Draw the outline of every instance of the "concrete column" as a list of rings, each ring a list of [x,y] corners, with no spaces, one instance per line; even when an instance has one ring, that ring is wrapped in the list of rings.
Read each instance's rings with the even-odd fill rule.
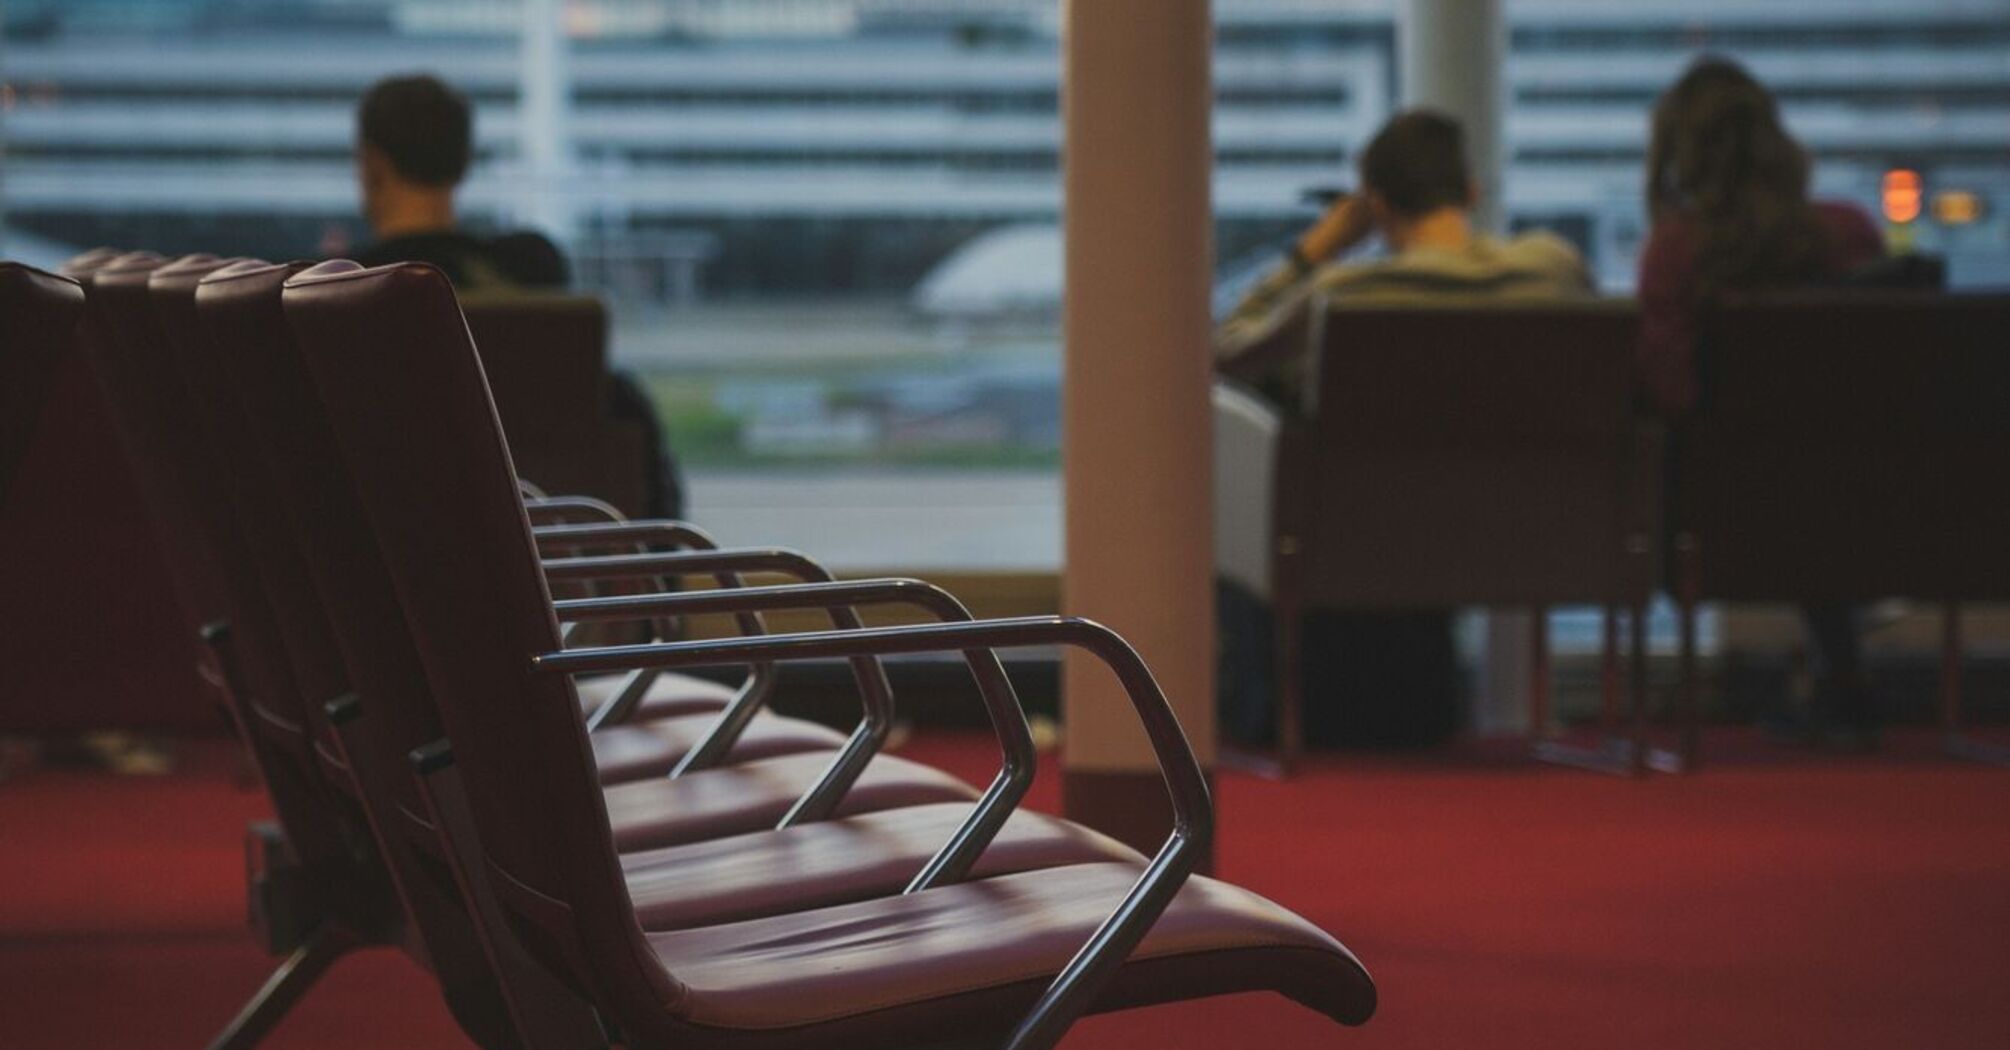
[[[1447,112],[1463,124],[1479,202],[1476,218],[1480,229],[1498,232],[1502,225],[1503,107],[1507,35],[1501,0],[1407,0],[1400,8],[1397,38],[1402,107],[1424,106]]]
[[[518,115],[520,164],[524,167],[522,219],[565,247],[574,235],[575,213],[570,196],[571,154],[567,132],[570,85],[565,20],[565,0],[521,0],[520,74]]]
[[[1503,135],[1507,31],[1501,0],[1405,0],[1399,7],[1397,40],[1401,107],[1430,107],[1448,113],[1463,124],[1478,203],[1474,218],[1478,230],[1499,233],[1505,229],[1502,173],[1506,156]],[[1531,626],[1526,612],[1491,609],[1487,615],[1476,719],[1482,727],[1521,723],[1527,709],[1528,649]]]
[[[1210,355],[1211,221],[1211,16],[1209,0],[1068,0],[1064,16],[1064,70],[1066,286],[1064,324],[1065,611],[1105,623],[1126,636],[1149,661],[1204,765],[1212,765],[1215,744],[1211,511]],[[1167,835],[1170,810],[1151,750],[1123,693],[1099,664],[1071,652],[1065,665],[1065,808],[1070,815],[1149,851]]]

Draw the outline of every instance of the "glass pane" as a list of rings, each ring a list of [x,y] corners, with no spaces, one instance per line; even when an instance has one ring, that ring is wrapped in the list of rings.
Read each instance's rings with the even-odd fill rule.
[[[0,64],[0,250],[43,263],[94,243],[286,257],[340,254],[365,242],[352,156],[355,101],[381,75],[427,69],[464,91],[477,107],[476,163],[461,197],[461,218],[478,229],[543,228],[570,254],[577,283],[615,306],[615,355],[662,407],[692,488],[694,514],[737,539],[797,543],[851,566],[1053,568],[1059,561],[1059,4],[1053,0],[529,0],[565,31],[555,61],[524,64],[524,0],[12,0]],[[1639,187],[1647,107],[1692,55],[1716,50],[1746,61],[1782,95],[1791,127],[1815,152],[1817,191],[1882,213],[1887,174],[1916,172],[1917,218],[1885,224],[1892,241],[1946,254],[1957,286],[2010,283],[2010,2],[1971,0],[1630,3],[1511,0],[1505,210],[1511,226],[1547,225],[1581,245],[1607,291],[1628,291],[1643,232]],[[1307,192],[1351,185],[1359,148],[1392,108],[1396,88],[1394,4],[1385,0],[1216,0],[1217,308],[1225,307],[1312,215]]]

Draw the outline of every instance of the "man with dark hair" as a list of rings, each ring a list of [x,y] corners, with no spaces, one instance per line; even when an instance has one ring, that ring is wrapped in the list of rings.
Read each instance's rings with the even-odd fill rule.
[[[1284,261],[1249,293],[1216,332],[1217,362],[1223,373],[1252,383],[1295,408],[1312,392],[1304,388],[1303,345],[1270,345],[1292,316],[1319,299],[1414,304],[1439,300],[1556,298],[1590,294],[1593,282],[1582,260],[1570,244],[1547,232],[1533,232],[1505,241],[1473,231],[1470,214],[1474,201],[1461,128],[1452,118],[1429,110],[1409,110],[1394,117],[1371,140],[1359,159],[1360,192],[1342,197],[1290,246]],[[1363,262],[1339,262],[1340,257],[1378,232],[1389,251],[1385,257]]]
[[[1268,735],[1273,690],[1266,572],[1269,536],[1250,511],[1270,506],[1267,464],[1274,451],[1276,413],[1303,411],[1313,395],[1303,326],[1291,322],[1329,301],[1410,306],[1478,300],[1562,298],[1590,294],[1591,276],[1573,247],[1551,234],[1537,232],[1504,241],[1473,231],[1470,214],[1475,199],[1459,124],[1431,110],[1412,110],[1391,118],[1359,157],[1360,191],[1340,199],[1290,246],[1284,261],[1263,279],[1216,331],[1217,366],[1222,373],[1258,388],[1265,400],[1222,389],[1216,394],[1216,473],[1231,480],[1217,487],[1216,528],[1218,618],[1222,628],[1218,691],[1224,732],[1253,743]],[[1307,735],[1315,741],[1339,739],[1358,744],[1415,745],[1436,742],[1454,732],[1462,719],[1459,672],[1448,611],[1420,610],[1404,613],[1312,614],[1302,626],[1307,678],[1350,702],[1308,709]],[[1340,257],[1378,232],[1388,250],[1384,258],[1342,263]],[[1235,478],[1261,478],[1262,492],[1236,491]]]
[[[377,240],[351,256],[368,267],[408,261],[427,262],[443,271],[461,294],[564,290],[570,281],[569,268],[561,250],[542,234],[526,231],[481,238],[460,230],[453,197],[472,161],[473,111],[466,98],[432,75],[390,77],[373,85],[357,108],[357,164],[364,213]],[[609,377],[609,416],[640,428],[645,444],[644,512],[651,518],[681,518],[684,510],[680,471],[653,401],[631,373],[612,371]]]
[[[1405,113],[1390,121],[1369,143],[1360,160],[1363,183],[1379,196],[1386,207],[1395,214],[1421,215],[1443,208],[1466,209],[1473,198],[1464,152],[1463,133],[1455,121],[1431,111],[1418,110]]]
[[[432,75],[413,75],[384,79],[372,87],[359,105],[357,159],[363,209],[377,242],[355,253],[356,260],[367,265],[419,260],[439,267],[461,291],[521,288],[534,289],[564,288],[569,278],[566,262],[556,246],[540,234],[527,232],[483,239],[458,230],[454,196],[472,161],[473,113],[467,99]]]

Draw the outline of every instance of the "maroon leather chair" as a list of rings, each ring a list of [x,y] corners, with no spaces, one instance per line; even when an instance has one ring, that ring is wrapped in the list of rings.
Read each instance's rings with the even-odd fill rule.
[[[1960,603],[2010,599],[2010,501],[1999,484],[2010,464],[2010,296],[1855,290],[1768,295],[1728,304],[1708,320],[1699,345],[1704,401],[1675,436],[1671,479],[1672,587],[1681,610],[1685,750],[1693,755],[1700,716],[1695,673],[1694,612],[1700,601],[1864,602],[1893,596],[1940,603],[1946,608],[1942,674],[1942,721],[1952,748],[1971,752],[1959,731]]]
[[[28,335],[34,318],[9,306],[1,369],[52,367],[39,381],[27,374],[1,378],[0,444],[15,445],[0,454],[0,545],[37,554],[9,564],[9,608],[0,614],[0,662],[15,669],[0,712],[4,732],[59,735],[109,728],[171,732],[212,731],[217,724],[221,675],[196,638],[201,619],[160,548],[154,514],[85,348],[90,326],[75,327],[57,343],[15,341]],[[73,281],[117,254],[103,250],[67,263],[64,273]],[[104,660],[103,645],[115,638],[121,659]]]
[[[538,993],[574,995],[627,1046],[919,1045],[1010,1036],[1012,1047],[1051,1047],[1080,1012],[1232,991],[1274,989],[1348,1024],[1372,1013],[1375,989],[1353,956],[1325,934],[1253,895],[1189,874],[1212,821],[1204,779],[1150,674],[1120,639],[1088,622],[1036,619],[564,651],[512,464],[449,284],[430,267],[396,266],[372,270],[300,274],[287,283],[283,303],[388,568],[453,745],[428,757],[427,776],[464,792],[465,814],[444,826],[458,853],[479,858],[496,891],[479,916],[491,939],[515,939],[552,978]],[[958,651],[1016,644],[1079,644],[1111,663],[1129,689],[1167,773],[1177,813],[1174,834],[1152,863],[1085,864],[968,882],[936,882],[897,897],[695,930],[645,935],[616,851],[619,808],[599,786],[568,674],[575,671],[930,650]]]
[[[111,261],[88,275],[89,350],[150,501],[158,512],[164,544],[185,590],[219,615],[204,630],[217,645],[228,698],[246,746],[272,800],[281,834],[269,850],[282,858],[265,887],[254,887],[256,911],[267,916],[270,945],[289,954],[266,987],[215,1041],[215,1047],[251,1047],[323,969],[357,944],[398,944],[405,936],[399,907],[382,867],[370,853],[362,814],[328,791],[326,743],[285,652],[284,634],[264,594],[253,555],[235,520],[234,494],[224,473],[208,467],[204,416],[169,349],[166,334],[153,308],[148,285],[156,275],[186,281],[216,268],[224,261],[211,256],[191,256],[172,262],[148,253],[132,253]]]
[[[149,301],[148,282],[170,261],[150,253],[131,253],[96,270],[87,277],[90,330],[86,344],[123,430],[151,503],[160,510],[166,547],[186,590],[199,595],[198,608],[220,610],[222,615],[204,623],[228,625],[227,672],[243,730],[261,756],[260,768],[277,793],[311,800],[318,793],[311,721],[303,712],[276,620],[261,590],[252,558],[235,524],[231,492],[222,473],[202,468],[207,454],[202,420]],[[344,854],[344,835],[316,802],[290,805],[276,798],[291,832],[297,823],[303,830],[296,843],[307,853]],[[198,275],[223,263],[213,256],[190,256],[174,262],[174,272]]]
[[[83,291],[74,279],[0,262],[0,548],[17,553],[7,561],[6,603],[0,607],[0,666],[10,667],[8,688],[0,691],[0,733],[38,735],[112,728],[183,731],[214,728],[218,696],[198,671],[202,659],[158,547],[128,464],[82,347]],[[119,660],[104,659],[105,639],[117,639]]]
[[[1530,725],[1541,755],[1610,769],[1637,770],[1647,754],[1640,737],[1643,612],[1654,584],[1651,540],[1659,482],[1659,446],[1634,417],[1636,311],[1630,303],[1600,302],[1424,308],[1334,307],[1306,335],[1319,349],[1316,409],[1307,417],[1289,420],[1281,430],[1273,491],[1273,559],[1282,759],[1295,758],[1302,703],[1299,617],[1309,609],[1392,610],[1478,605],[1528,608],[1534,615]],[[1615,611],[1631,611],[1635,655],[1633,746],[1591,754],[1545,744],[1550,684],[1544,611],[1557,604],[1592,604],[1606,610],[1604,725],[1613,727],[1617,697]]]
[[[186,410],[186,392],[178,377],[169,376],[158,390],[148,384],[163,380],[151,370],[165,366],[129,349],[126,339],[147,336],[154,322],[111,307],[139,299],[150,272],[169,260],[149,252],[134,252],[103,260],[91,253],[93,267],[79,279],[87,289],[88,321],[83,332],[83,346],[106,399],[189,620],[189,632],[229,629],[232,611],[214,545],[221,537],[211,533],[224,519],[204,516],[198,504],[205,498],[221,499],[220,480],[208,475],[187,478],[185,465],[198,454],[194,422]],[[103,304],[96,292],[101,286],[115,289]]]

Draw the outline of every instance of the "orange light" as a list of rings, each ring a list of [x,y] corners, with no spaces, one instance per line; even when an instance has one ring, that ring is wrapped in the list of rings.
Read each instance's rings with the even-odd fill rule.
[[[1913,223],[1922,213],[1923,195],[1922,181],[1918,172],[1907,169],[1895,169],[1884,174],[1882,182],[1882,209],[1886,219],[1895,224]]]
[[[1984,211],[1983,197],[1973,191],[1961,190],[1951,190],[1935,194],[1932,199],[1932,214],[1939,223],[1950,226],[1961,226],[1973,224],[1982,218]]]

